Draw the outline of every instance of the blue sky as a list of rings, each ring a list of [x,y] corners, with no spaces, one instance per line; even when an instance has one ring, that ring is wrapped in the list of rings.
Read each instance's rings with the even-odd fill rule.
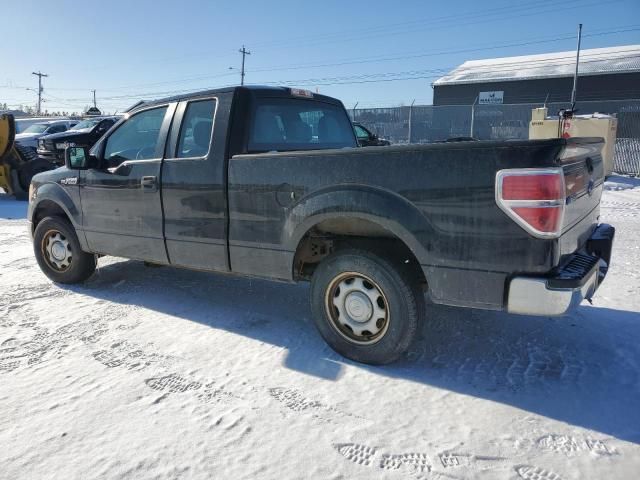
[[[198,0],[164,1],[111,0],[107,2],[39,1],[22,0],[3,6],[3,38],[11,40],[4,45],[0,73],[0,103],[34,105],[36,96],[37,80],[30,72],[40,70],[51,75],[44,80],[44,109],[79,111],[91,102],[91,89],[97,89],[98,106],[109,112],[124,108],[141,98],[157,98],[173,92],[201,89],[239,83],[240,48],[244,43],[252,53],[247,59],[247,83],[290,83],[342,99],[346,106],[392,106],[411,103],[430,104],[432,99],[431,82],[442,73],[467,60],[568,50],[574,49],[577,23],[584,23],[583,49],[640,43],[640,0],[489,1],[451,0],[445,2],[411,0],[402,2],[350,1],[210,1]]]

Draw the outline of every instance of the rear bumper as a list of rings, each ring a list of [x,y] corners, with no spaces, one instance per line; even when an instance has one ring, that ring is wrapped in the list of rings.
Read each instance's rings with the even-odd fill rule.
[[[583,250],[575,252],[562,266],[554,270],[550,275],[543,277],[517,276],[511,279],[508,290],[507,301],[507,312],[519,314],[549,316],[557,316],[566,314],[582,302],[586,297],[589,301],[606,276],[610,261],[615,230],[611,225],[601,224],[594,231]]]

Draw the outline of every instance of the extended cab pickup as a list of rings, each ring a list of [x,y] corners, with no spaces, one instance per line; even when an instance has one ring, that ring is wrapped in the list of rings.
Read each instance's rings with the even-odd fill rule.
[[[504,142],[485,141],[359,148],[348,115],[339,100],[297,89],[260,87],[234,87],[175,97],[142,104],[111,128],[90,151],[85,147],[68,147],[65,167],[35,176],[31,186],[29,211],[35,254],[42,271],[56,283],[83,282],[93,274],[98,255],[114,255],[160,264],[288,281],[311,280],[311,309],[319,332],[336,351],[356,361],[378,364],[393,361],[408,348],[421,322],[430,320],[427,302],[535,315],[562,315],[593,294],[607,273],[615,229],[598,223],[600,199],[603,187],[602,139],[558,139]]]

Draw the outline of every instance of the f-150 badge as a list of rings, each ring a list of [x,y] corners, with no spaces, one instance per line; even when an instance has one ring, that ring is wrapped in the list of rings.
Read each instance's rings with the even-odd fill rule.
[[[78,180],[77,177],[67,177],[69,178],[64,178],[60,180],[60,183],[66,185],[76,185]]]

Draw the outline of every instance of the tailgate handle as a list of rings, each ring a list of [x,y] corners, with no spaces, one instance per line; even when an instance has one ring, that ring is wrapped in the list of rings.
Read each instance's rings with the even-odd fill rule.
[[[147,191],[152,192],[156,191],[156,177],[154,176],[143,176],[141,179],[141,185],[143,190]]]
[[[591,157],[587,157],[585,161],[588,173],[591,174],[592,174],[594,170],[593,161]]]

